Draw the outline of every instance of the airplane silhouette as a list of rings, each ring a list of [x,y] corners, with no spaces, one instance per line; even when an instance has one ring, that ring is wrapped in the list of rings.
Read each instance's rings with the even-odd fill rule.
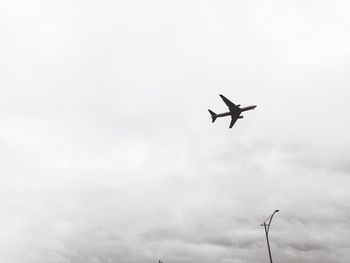
[[[220,96],[224,102],[228,107],[229,108],[229,112],[221,113],[222,114],[217,114],[210,110],[211,109],[208,110],[211,115],[213,124],[215,120],[219,117],[231,116],[231,122],[229,128],[232,128],[234,124],[235,124],[237,120],[242,118],[244,117],[240,115],[242,112],[255,109],[257,106],[258,105],[247,106],[249,107],[240,108],[241,105],[236,105],[221,94],[220,95]]]

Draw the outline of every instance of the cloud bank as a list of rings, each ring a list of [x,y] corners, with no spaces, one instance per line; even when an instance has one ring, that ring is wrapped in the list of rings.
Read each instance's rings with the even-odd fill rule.
[[[28,262],[80,263],[129,262],[218,262],[226,263],[268,260],[263,229],[259,225],[275,209],[281,210],[274,219],[270,234],[273,257],[276,262],[348,262],[349,246],[350,195],[348,117],[350,49],[348,2],[298,1],[287,3],[276,1],[248,1],[242,2],[220,1],[99,1],[22,1],[0,2],[1,97],[0,102],[0,182],[1,217],[0,257],[3,262],[13,263]],[[217,95],[221,93],[241,105],[258,104],[256,110],[245,114],[232,130],[228,129],[229,121],[221,119],[212,124],[207,109],[224,112],[226,108]]]

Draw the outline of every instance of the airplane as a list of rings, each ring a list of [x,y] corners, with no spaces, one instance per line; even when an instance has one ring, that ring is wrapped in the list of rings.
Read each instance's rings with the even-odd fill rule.
[[[220,117],[231,116],[231,122],[229,128],[232,128],[238,119],[242,119],[244,117],[240,115],[242,112],[255,109],[257,106],[258,105],[247,106],[249,107],[240,108],[241,105],[236,105],[221,94],[220,95],[220,96],[224,102],[228,107],[229,108],[229,112],[221,113],[222,114],[217,114],[210,110],[211,109],[208,110],[211,115],[213,124],[217,117]]]

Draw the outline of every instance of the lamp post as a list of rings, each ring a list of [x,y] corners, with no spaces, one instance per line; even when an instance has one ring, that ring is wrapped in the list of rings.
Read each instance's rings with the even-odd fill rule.
[[[279,210],[275,210],[272,215],[271,215],[259,226],[264,226],[265,232],[267,243],[269,255],[270,261],[270,263],[273,263],[272,260],[271,252],[270,247],[268,234],[269,232],[271,222],[273,217],[275,213],[279,212]]]

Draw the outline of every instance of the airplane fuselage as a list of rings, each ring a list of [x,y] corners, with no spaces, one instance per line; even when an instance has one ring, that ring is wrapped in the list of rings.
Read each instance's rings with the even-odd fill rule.
[[[255,109],[257,106],[258,105],[251,105],[253,106],[249,106],[242,108],[240,108],[241,112],[242,112]]]
[[[256,105],[252,105],[254,106],[250,106],[242,108],[237,109],[235,112],[228,112],[217,114],[217,117],[222,117],[235,115],[233,116],[239,116],[242,112],[255,109]]]

